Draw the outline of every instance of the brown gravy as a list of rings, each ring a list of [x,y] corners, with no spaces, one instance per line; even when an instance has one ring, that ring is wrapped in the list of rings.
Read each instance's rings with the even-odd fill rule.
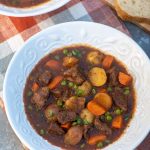
[[[87,140],[83,137],[80,142],[74,146],[68,145],[64,143],[64,135],[60,135],[49,133],[48,129],[49,127],[49,123],[46,119],[44,115],[44,111],[45,109],[49,104],[56,103],[54,96],[50,92],[50,95],[48,99],[42,109],[38,110],[37,109],[36,107],[31,101],[32,96],[34,92],[32,90],[32,86],[35,81],[38,82],[38,78],[40,74],[42,74],[45,70],[49,70],[54,78],[57,75],[63,75],[63,72],[67,69],[61,64],[63,63],[63,59],[66,55],[63,51],[67,49],[68,54],[67,55],[74,56],[74,55],[73,51],[76,50],[80,54],[79,56],[75,56],[79,59],[79,67],[82,75],[83,73],[85,77],[85,79],[88,79],[87,74],[91,68],[95,66],[103,68],[102,64],[97,65],[93,65],[89,64],[90,63],[86,61],[87,57],[87,54],[93,51],[98,51],[98,53],[103,55],[104,59],[106,55],[107,54],[104,54],[95,48],[86,46],[70,46],[72,47],[61,48],[49,54],[39,61],[32,71],[31,72],[27,79],[24,91],[24,98],[23,96],[24,101],[25,111],[28,119],[32,126],[36,131],[39,134],[45,139],[52,144],[65,149],[72,150],[77,150],[81,149],[88,150],[92,150],[96,149],[96,145],[91,145],[87,144]],[[134,108],[135,104],[135,94],[133,86],[133,82],[131,82],[128,86],[124,86],[120,84],[116,80],[117,84],[111,86],[111,81],[109,79],[111,74],[109,74],[109,70],[105,69],[106,73],[108,77],[108,79],[106,83],[102,86],[98,87],[93,87],[95,92],[97,93],[98,92],[102,89],[106,89],[108,94],[109,94],[112,98],[115,93],[115,89],[119,89],[122,94],[122,96],[127,103],[127,110],[122,112],[121,114],[123,119],[123,123],[121,128],[120,129],[116,129],[112,128],[112,121],[104,121],[107,125],[112,130],[112,134],[108,135],[107,136],[107,140],[103,142],[103,147],[104,147],[110,144],[119,138],[124,131],[133,115]],[[111,68],[115,68],[115,72],[118,74],[120,71],[130,75],[122,63],[120,63],[115,57],[114,59]],[[52,59],[59,62],[60,66],[55,70],[45,66],[45,63]],[[113,104],[112,106],[108,111],[113,118],[117,115],[113,112],[118,107],[114,101],[113,99]],[[92,125],[92,126],[89,130],[89,136],[91,136],[99,132],[101,133],[102,132],[95,128],[93,124]],[[95,94],[91,92],[86,98],[86,102],[85,106],[90,100],[92,100]],[[57,88],[59,89],[66,88],[60,84],[59,84]],[[41,130],[45,132],[41,133]],[[125,92],[126,88],[128,90]],[[39,86],[41,86],[39,82]],[[63,131],[67,132],[66,130]]]

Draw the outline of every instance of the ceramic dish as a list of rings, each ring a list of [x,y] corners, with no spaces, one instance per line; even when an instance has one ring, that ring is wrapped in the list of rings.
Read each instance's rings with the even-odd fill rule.
[[[25,144],[31,150],[37,149],[50,150],[60,149],[61,148],[52,145],[45,140],[36,133],[31,126],[27,118],[24,110],[23,95],[23,90],[25,85],[26,79],[30,72],[38,61],[44,56],[48,53],[52,51],[56,48],[61,47],[68,45],[80,43],[85,43],[101,49],[106,53],[113,55],[124,63],[133,77],[135,82],[134,84],[137,98],[136,103],[136,108],[133,119],[132,118],[128,128],[127,128],[122,136],[115,142],[104,149],[107,150],[132,150],[141,143],[144,138],[148,133],[150,128],[150,119],[149,115],[150,111],[150,100],[149,102],[150,96],[149,92],[150,86],[150,62],[148,58],[140,47],[130,38],[124,34],[110,27],[100,24],[93,23],[87,22],[71,22],[53,26],[37,34],[28,40],[22,48],[21,50],[16,53],[11,62],[9,66],[5,77],[4,86],[4,102],[6,110],[7,115],[10,123],[13,129],[24,145]]]
[[[71,0],[51,0],[51,1],[41,4],[37,6],[26,8],[20,8],[10,7],[0,4],[0,14],[11,16],[19,17],[32,16],[39,15],[45,13],[50,12],[57,9],[61,7],[70,1]]]

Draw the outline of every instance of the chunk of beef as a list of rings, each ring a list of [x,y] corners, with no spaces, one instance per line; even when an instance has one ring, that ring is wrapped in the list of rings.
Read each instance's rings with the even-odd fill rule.
[[[44,98],[48,98],[49,96],[50,91],[48,87],[41,87],[38,91],[39,94]]]
[[[109,74],[109,81],[108,81],[110,86],[114,86],[118,85],[118,73],[115,69],[115,67],[114,67],[110,69],[109,69],[107,73]]]
[[[66,86],[65,87],[61,88],[63,87],[58,87],[55,89],[51,90],[51,92],[53,95],[55,97],[62,100],[62,101],[66,101],[73,93],[73,90]]]
[[[59,107],[58,106],[54,104],[49,104],[51,105],[48,105],[44,111],[44,114],[48,122],[51,121],[56,121],[57,119],[57,115],[59,112]]]
[[[38,78],[40,84],[44,86],[48,84],[50,81],[52,77],[51,72],[46,70],[47,71],[45,71],[39,76],[39,80]]]
[[[117,106],[121,108],[122,110],[127,111],[127,107],[128,103],[124,95],[123,96],[123,91],[122,93],[121,89],[118,88],[117,90],[115,87],[115,90],[112,94],[113,100]]]
[[[48,87],[44,87],[40,88],[37,92],[35,92],[31,100],[31,102],[37,106],[39,110],[40,109],[43,107],[49,96],[49,92],[50,92]]]
[[[78,68],[77,64],[76,66],[70,68],[64,72],[64,77],[68,80],[76,83],[77,84],[81,84],[84,80],[83,76],[81,74],[78,69]]]
[[[71,93],[68,89],[64,90],[63,91],[62,96],[62,100],[65,102],[69,97]]]
[[[67,111],[63,110],[65,111],[60,111],[57,116],[58,122],[62,124],[64,124],[68,122],[74,121],[76,118],[76,113],[72,111]]]
[[[57,88],[53,90],[51,90],[51,91],[53,95],[57,98],[58,98],[62,97],[62,93],[61,89],[57,89]]]
[[[72,67],[78,63],[78,59],[75,57],[64,57],[63,62],[63,66],[68,67]]]
[[[89,137],[88,132],[91,127],[90,125],[84,125],[83,127],[84,131],[83,129],[83,135],[85,139],[88,139]]]
[[[65,135],[64,140],[64,142],[65,144],[74,145],[78,144],[81,140],[83,135],[83,127],[79,126],[73,126],[75,127],[71,127]]]
[[[74,90],[72,90],[72,89],[68,87],[64,87],[62,90],[62,96],[61,97],[64,102],[68,99],[70,98],[68,97],[72,97],[70,96],[74,95]]]
[[[83,97],[79,97],[73,96],[71,97],[65,101],[65,107],[69,110],[71,110],[77,113],[82,112],[80,111],[84,108],[85,104],[85,98]]]
[[[103,132],[108,135],[112,134],[112,130],[111,129],[107,124],[100,121],[98,117],[96,117],[94,123],[95,127],[99,130]]]
[[[51,122],[48,130],[50,134],[51,133],[54,134],[61,135],[65,133],[63,129],[55,122]]]

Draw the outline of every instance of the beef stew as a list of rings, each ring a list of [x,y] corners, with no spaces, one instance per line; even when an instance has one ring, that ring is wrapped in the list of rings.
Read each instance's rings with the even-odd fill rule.
[[[81,45],[77,45],[59,49],[49,54],[39,61],[35,67],[31,72],[27,80],[24,91],[24,99],[25,111],[32,126],[42,137],[52,144],[69,150],[77,150],[82,149],[89,150],[93,150],[97,148],[102,148],[110,144],[119,138],[123,133],[134,113],[135,101],[135,93],[133,85],[133,78],[128,72],[124,65],[113,56],[105,54],[93,47]]]
[[[35,6],[49,1],[50,0],[0,0],[0,4],[3,4],[7,6],[16,7],[20,8],[29,7]]]

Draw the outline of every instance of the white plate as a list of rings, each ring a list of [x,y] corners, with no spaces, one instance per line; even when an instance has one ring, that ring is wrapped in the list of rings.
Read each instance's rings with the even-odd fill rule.
[[[41,4],[42,5],[26,8],[21,8],[9,7],[2,4],[0,4],[0,14],[6,15],[9,16],[22,17],[29,16],[33,16],[43,14],[49,12],[50,12],[59,8],[69,2],[71,0],[51,0],[51,1]]]
[[[24,111],[23,96],[22,96],[25,83],[28,75],[35,65],[42,57],[56,48],[72,44],[79,43],[86,43],[101,49],[105,52],[113,55],[127,65],[129,72],[133,75],[137,94],[137,101],[135,114],[133,118],[130,123],[130,125],[122,136],[117,141],[105,148],[107,150],[130,150],[135,148],[144,138],[148,134],[150,127],[150,95],[149,91],[150,87],[150,62],[148,58],[140,47],[130,38],[124,34],[110,27],[100,24],[93,23],[87,22],[71,22],[53,26],[37,34],[28,40],[20,51],[17,52],[13,58],[9,66],[5,77],[4,86],[4,100],[7,115],[10,123],[15,132],[20,139],[28,148],[32,150],[36,150],[40,148],[42,150],[54,150],[59,148],[54,146],[50,144],[35,132],[27,119]]]

